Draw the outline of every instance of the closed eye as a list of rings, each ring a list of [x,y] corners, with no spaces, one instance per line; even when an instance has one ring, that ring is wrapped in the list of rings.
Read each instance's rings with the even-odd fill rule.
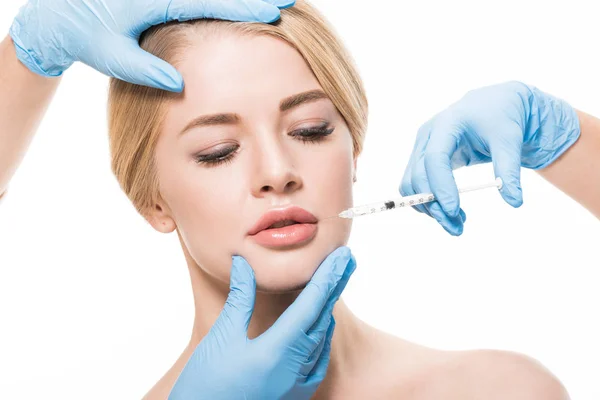
[[[232,162],[239,147],[239,145],[234,145],[221,148],[219,150],[209,154],[199,154],[193,157],[197,163],[209,167],[213,167],[231,162]],[[322,141],[334,132],[335,128],[328,126],[330,125],[326,123],[320,126],[298,129],[288,134],[304,143],[317,143]]]

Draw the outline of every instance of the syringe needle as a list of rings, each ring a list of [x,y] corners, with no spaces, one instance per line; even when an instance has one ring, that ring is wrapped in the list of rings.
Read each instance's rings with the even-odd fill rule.
[[[367,215],[398,208],[410,207],[435,201],[436,199],[432,193],[423,193],[410,196],[402,197],[382,202],[369,204],[360,206],[352,207],[341,212],[338,215],[325,218],[323,219],[325,220],[338,217],[348,219],[360,216]],[[496,180],[492,183],[468,186],[458,189],[459,193],[463,193],[473,191],[494,187],[500,190],[503,184],[501,178],[496,178]]]
[[[340,217],[339,214],[337,215],[335,215],[320,219],[320,221],[323,221],[335,218],[339,218]]]

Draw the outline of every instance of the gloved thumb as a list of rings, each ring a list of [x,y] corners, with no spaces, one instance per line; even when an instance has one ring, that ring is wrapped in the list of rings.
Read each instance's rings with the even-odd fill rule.
[[[163,21],[155,20],[153,24],[160,23],[165,23],[173,20],[184,21],[202,18],[207,18],[246,22],[255,22],[270,23],[280,19],[280,12],[278,7],[286,8],[293,4],[293,1],[285,0],[272,0],[268,2],[261,0],[230,0],[226,1],[220,0],[170,0],[166,12],[161,15]]]
[[[183,79],[180,73],[171,65],[165,61],[141,49],[136,41],[127,41],[119,48],[113,49],[114,55],[106,58],[111,64],[93,66],[107,75],[129,82],[140,85],[176,92],[181,92],[183,89]]]
[[[501,132],[506,136],[490,144],[490,150],[495,173],[495,176],[502,179],[503,185],[500,191],[503,198],[507,203],[516,208],[521,206],[523,202],[522,190],[520,181],[521,169],[522,137],[520,132],[511,133],[507,132]]]
[[[231,269],[230,290],[225,306],[219,317],[218,322],[225,328],[233,332],[241,332],[246,333],[251,319],[254,307],[256,294],[256,285],[254,273],[251,267],[243,257],[234,255]]]

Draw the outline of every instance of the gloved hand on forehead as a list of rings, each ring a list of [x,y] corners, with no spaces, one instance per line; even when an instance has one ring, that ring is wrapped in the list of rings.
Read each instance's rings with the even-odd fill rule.
[[[415,145],[400,186],[400,192],[405,196],[423,192],[432,193],[436,196],[436,202],[416,207],[420,211],[432,216],[451,234],[458,235],[462,233],[466,215],[460,207],[458,190],[452,171],[463,166],[492,162],[496,177],[502,178],[503,186],[500,192],[505,201],[513,207],[519,207],[523,201],[520,179],[520,168],[541,169],[551,164],[576,142],[580,135],[579,119],[575,110],[566,102],[520,82],[510,82],[470,91],[460,100],[432,118],[419,129]]]
[[[11,27],[10,32],[19,60],[32,71],[42,76],[53,77],[59,76],[77,60],[109,76],[137,84],[178,92],[183,89],[183,79],[174,67],[162,60],[140,49],[138,42],[140,35],[151,26],[175,20],[181,21],[208,18],[253,22],[272,22],[280,18],[280,8],[292,7],[296,0],[82,0],[29,0],[20,10]]]

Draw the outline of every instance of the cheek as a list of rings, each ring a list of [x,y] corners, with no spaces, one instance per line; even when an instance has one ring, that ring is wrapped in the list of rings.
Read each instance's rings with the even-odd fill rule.
[[[341,211],[353,206],[353,179],[354,171],[351,139],[343,146],[336,147],[330,154],[327,161],[321,169],[317,178],[314,179],[317,186],[317,193],[318,199],[315,200],[319,206],[319,218],[325,218],[339,214]],[[332,251],[339,246],[346,244],[349,238],[352,223],[352,219],[333,218],[322,221],[320,224],[321,235],[324,236],[320,239],[327,243],[327,237],[332,237],[331,244],[336,246],[330,249]]]
[[[314,194],[318,195],[321,199],[315,199],[319,205],[321,213],[320,217],[325,217],[339,213],[343,209],[350,208],[353,204],[353,178],[354,170],[352,152],[352,143],[349,132],[344,132],[343,139],[338,140],[335,144],[328,146],[326,150],[313,153],[307,152],[307,159],[303,162],[306,167],[303,179],[306,180],[309,187],[314,187]],[[323,210],[330,214],[324,216]]]
[[[239,197],[240,185],[231,185],[227,183],[237,181],[224,179],[218,174],[210,174],[202,173],[201,167],[191,164],[191,167],[177,168],[170,169],[160,177],[161,185],[161,193],[169,205],[174,220],[184,245],[192,258],[200,266],[230,266],[231,258],[237,238],[233,233],[241,231],[243,221],[235,211],[241,206],[236,202]],[[229,269],[224,267],[217,270],[205,271],[222,281],[228,281]]]

